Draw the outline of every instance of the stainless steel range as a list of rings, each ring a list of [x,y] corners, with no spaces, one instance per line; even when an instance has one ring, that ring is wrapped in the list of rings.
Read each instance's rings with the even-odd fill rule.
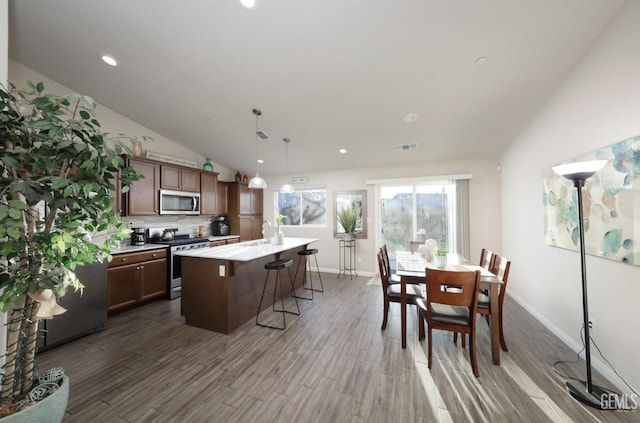
[[[168,245],[170,253],[168,264],[168,299],[174,299],[181,296],[181,256],[174,254],[179,251],[210,247],[210,242],[208,238],[191,238],[186,234],[175,234],[172,240],[162,239],[162,236],[150,236],[147,242]]]

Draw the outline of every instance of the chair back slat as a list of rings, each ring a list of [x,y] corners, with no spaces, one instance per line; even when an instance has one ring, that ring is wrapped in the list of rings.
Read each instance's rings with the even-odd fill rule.
[[[475,308],[477,304],[478,292],[479,271],[471,271],[465,272],[441,270],[427,268],[425,271],[425,278],[427,293],[426,297],[428,304],[432,302],[441,304],[471,307]]]
[[[487,249],[483,248],[481,252],[480,260],[479,265],[480,266],[488,270],[490,270],[493,264],[496,255],[491,251]]]
[[[377,258],[380,276],[381,282],[383,287],[383,291],[386,293],[387,288],[389,284],[389,275],[388,270],[385,263],[384,254],[381,248],[377,254]]]

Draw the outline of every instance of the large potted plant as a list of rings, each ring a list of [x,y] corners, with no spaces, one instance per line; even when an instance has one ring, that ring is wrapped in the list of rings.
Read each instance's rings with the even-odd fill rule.
[[[358,203],[354,203],[351,207],[347,207],[343,208],[338,211],[337,216],[338,221],[344,230],[345,232],[345,239],[351,240],[358,229],[361,217],[361,211],[360,207]]]
[[[111,137],[103,132],[95,115],[95,102],[89,97],[74,94],[62,96],[44,93],[44,84],[28,81],[25,89],[8,88],[0,90],[1,113],[0,118],[0,272],[0,310],[8,312],[7,339],[0,394],[2,404],[17,404],[26,406],[31,396],[24,401],[36,379],[35,349],[39,318],[50,318],[61,310],[54,302],[63,296],[67,289],[82,290],[83,286],[73,272],[77,266],[110,259],[110,250],[130,234],[112,207],[117,180],[122,183],[122,191],[126,192],[130,183],[140,178],[138,173],[125,165],[122,154],[129,152],[122,135]]]

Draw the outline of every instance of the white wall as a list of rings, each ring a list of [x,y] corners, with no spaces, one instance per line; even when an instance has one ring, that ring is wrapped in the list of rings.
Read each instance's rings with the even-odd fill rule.
[[[150,136],[155,140],[143,144],[143,150],[149,150],[163,153],[182,158],[196,161],[200,167],[205,161],[204,157],[161,135],[99,104],[96,110],[97,118],[100,122],[104,131],[113,134],[125,133],[129,135]],[[36,82],[44,82],[46,92],[52,92],[62,95],[72,92],[72,90],[13,60],[9,60],[8,77],[10,82],[17,87],[25,87],[27,79]],[[219,163],[213,162],[215,172],[219,173],[219,179],[228,181],[233,180],[233,173]],[[1,55],[5,61],[8,56]]]
[[[501,252],[500,213],[500,174],[496,169],[498,163],[496,159],[470,159],[409,166],[368,168],[304,174],[309,177],[309,186],[324,186],[327,190],[327,209],[328,223],[326,227],[314,229],[289,227],[284,228],[285,236],[312,237],[320,239],[315,245],[319,250],[318,259],[321,269],[330,271],[338,269],[338,240],[333,238],[333,195],[334,191],[357,190],[367,190],[367,214],[369,222],[367,229],[368,239],[357,239],[357,254],[361,260],[357,263],[358,275],[373,275],[378,272],[375,257],[378,247],[375,234],[380,225],[376,220],[374,187],[365,185],[365,180],[459,174],[471,173],[473,177],[470,182],[470,238],[471,260],[475,262],[479,260],[480,251],[484,247]],[[265,177],[268,186],[264,194],[264,218],[274,222],[274,210],[273,201],[274,193],[286,178],[280,175],[272,177]]]
[[[548,246],[544,243],[541,172],[543,168],[640,134],[640,50],[637,45],[640,38],[640,2],[628,2],[541,110],[538,115],[512,144],[502,157],[502,228],[504,253],[513,261],[508,292],[576,350],[581,349],[580,332],[582,317],[580,262],[579,253]],[[637,311],[640,294],[640,267],[587,255],[588,294],[590,316],[596,321],[596,332],[592,337],[613,366],[633,387],[640,387],[640,369],[637,365],[637,357],[640,350],[640,315]],[[605,369],[597,352],[592,348],[593,366],[614,381],[613,373]],[[618,387],[624,391],[622,384],[617,380]],[[575,357],[556,357],[565,360]]]

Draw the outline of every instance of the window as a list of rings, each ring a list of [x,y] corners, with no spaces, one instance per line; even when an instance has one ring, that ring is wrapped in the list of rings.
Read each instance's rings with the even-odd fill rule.
[[[297,190],[292,193],[284,193],[276,192],[274,204],[276,205],[275,214],[285,216],[280,224],[290,226],[326,226],[327,222],[326,189],[322,188],[316,189],[305,189]]]
[[[391,256],[395,255],[395,251],[402,250],[409,250],[411,241],[419,241],[423,242],[427,239],[435,239],[440,247],[447,248],[449,252],[453,252],[468,256],[469,247],[468,242],[468,180],[464,179],[449,180],[418,181],[414,182],[400,181],[396,184],[391,181],[378,185],[379,211],[380,220],[379,233],[381,243],[386,244]]]

